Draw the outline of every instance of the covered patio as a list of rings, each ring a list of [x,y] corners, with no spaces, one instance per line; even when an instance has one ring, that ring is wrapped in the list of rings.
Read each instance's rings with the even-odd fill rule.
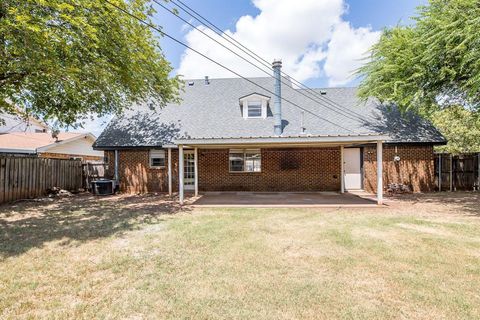
[[[190,204],[196,207],[249,207],[253,208],[262,207],[309,207],[313,208],[330,207],[378,207],[376,196],[371,194],[361,193],[357,193],[317,192],[208,192],[199,195],[197,199]]]
[[[270,206],[276,205],[283,206],[342,206],[346,205],[361,206],[374,204],[383,205],[383,157],[383,143],[390,138],[385,136],[365,134],[361,135],[309,136],[300,138],[292,137],[252,138],[230,139],[179,139],[175,141],[175,145],[165,146],[168,150],[168,185],[169,193],[172,194],[172,171],[171,152],[173,148],[178,148],[179,163],[185,163],[187,150],[191,156],[191,169],[193,173],[191,179],[191,189],[187,190],[185,186],[185,180],[187,176],[185,169],[189,166],[179,165],[178,176],[179,201],[182,205],[185,200],[185,192],[192,191],[197,198],[202,192],[203,196],[196,201],[195,205],[216,206],[244,206],[248,204],[255,206],[265,205]],[[236,192],[236,190],[228,192],[210,192],[215,190],[202,190],[199,186],[199,152],[204,149],[247,148],[253,147],[260,149],[279,148],[337,147],[339,151],[339,165],[335,175],[340,177],[337,192],[305,192],[298,190],[300,192],[288,192],[289,190],[280,190],[285,192],[264,192],[269,190],[252,190],[252,192]],[[376,195],[366,198],[346,192],[345,183],[345,148],[370,144],[376,145]],[[278,173],[272,173],[273,177]]]

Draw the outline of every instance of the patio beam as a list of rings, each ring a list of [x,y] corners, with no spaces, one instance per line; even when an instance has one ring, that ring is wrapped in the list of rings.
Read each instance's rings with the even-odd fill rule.
[[[341,185],[341,193],[343,194],[345,191],[345,178],[344,161],[344,145],[340,146],[340,150],[341,156],[340,155],[341,161],[341,171],[340,175]]]
[[[195,197],[199,196],[198,195],[198,149],[196,146],[194,149],[194,179]]]
[[[179,151],[179,197],[179,201],[180,205],[183,205],[184,201],[184,154],[183,145],[178,145]]]
[[[382,206],[383,202],[383,142],[381,141],[377,141],[377,204]]]
[[[168,188],[169,196],[172,196],[172,152],[171,148],[168,148]]]
[[[115,186],[118,186],[119,184],[119,152],[118,150],[114,150],[114,174]]]

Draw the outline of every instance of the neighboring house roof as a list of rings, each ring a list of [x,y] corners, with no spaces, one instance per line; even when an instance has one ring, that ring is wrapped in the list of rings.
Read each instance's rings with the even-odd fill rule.
[[[96,137],[89,133],[74,133],[64,132],[58,134],[58,140],[52,137],[52,133],[41,133],[19,132],[13,132],[15,133],[0,134],[0,152],[17,153],[29,153],[33,154],[39,152],[46,152],[50,149],[66,143],[69,143],[84,137],[91,139],[93,144]]]
[[[204,80],[189,80],[185,82],[194,85],[186,85],[180,96],[181,100],[180,104],[168,104],[162,108],[151,105],[140,105],[132,108],[120,116],[113,119],[97,140],[93,147],[100,149],[138,147],[148,147],[170,145],[181,140],[189,141],[203,139],[227,139],[246,140],[256,138],[277,138],[273,132],[274,122],[270,105],[266,119],[243,119],[239,100],[252,94],[258,94],[271,97],[271,93],[263,90],[241,78],[210,79],[208,86]],[[282,99],[282,120],[284,129],[281,138],[295,138],[335,136],[388,136],[390,142],[429,143],[445,143],[444,137],[428,122],[413,114],[402,115],[395,107],[388,107],[373,99],[363,102],[357,97],[357,88],[335,88],[313,89],[324,98],[314,98],[323,102],[318,103],[304,96],[310,94],[306,91],[282,84],[282,98],[294,103],[302,109]],[[273,91],[274,78],[250,78],[256,83]],[[302,134],[302,122],[305,129]]]

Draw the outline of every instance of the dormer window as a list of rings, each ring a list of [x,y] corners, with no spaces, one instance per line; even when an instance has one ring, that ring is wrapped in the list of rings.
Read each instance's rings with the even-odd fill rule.
[[[242,114],[243,118],[248,119],[263,118],[264,120],[267,116],[267,112],[268,104],[270,97],[260,94],[256,93],[252,93],[239,99],[240,105],[242,109]]]
[[[260,101],[248,101],[247,104],[248,108],[248,112],[247,117],[250,118],[261,118],[262,116],[262,102]]]

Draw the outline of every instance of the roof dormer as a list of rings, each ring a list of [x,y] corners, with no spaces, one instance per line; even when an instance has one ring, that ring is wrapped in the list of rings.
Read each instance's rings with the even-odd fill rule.
[[[270,98],[271,97],[256,93],[253,93],[248,95],[244,96],[239,99],[240,105],[242,109],[242,115],[244,119],[265,119],[267,116],[267,109]]]

